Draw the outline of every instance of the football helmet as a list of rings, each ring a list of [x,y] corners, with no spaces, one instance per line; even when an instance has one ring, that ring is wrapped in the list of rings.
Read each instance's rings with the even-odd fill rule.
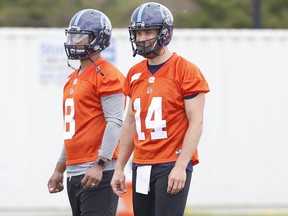
[[[128,28],[130,37],[130,41],[132,46],[133,52],[133,57],[137,54],[142,55],[152,52],[159,46],[157,45],[163,46],[167,46],[170,42],[172,38],[173,34],[174,21],[173,16],[169,9],[162,5],[158,3],[153,2],[149,2],[141,5],[135,9],[131,17],[131,23]],[[145,30],[147,29],[154,29],[158,30],[158,34],[156,38],[150,39],[151,40],[155,40],[154,44],[149,46],[145,46],[140,47],[139,44],[137,48],[137,42],[145,43],[147,41],[137,41],[136,36],[136,30]]]
[[[93,9],[85,9],[80,11],[73,16],[67,29],[65,29],[66,38],[66,42],[64,44],[65,49],[68,59],[81,59],[88,58],[95,53],[101,52],[110,45],[110,40],[112,32],[112,26],[110,21],[108,17],[103,13],[97,10]]]

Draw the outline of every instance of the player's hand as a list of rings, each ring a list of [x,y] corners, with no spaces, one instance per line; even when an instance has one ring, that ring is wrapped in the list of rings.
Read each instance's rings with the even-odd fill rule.
[[[125,183],[125,176],[123,171],[116,170],[115,169],[114,174],[111,181],[111,186],[113,191],[117,196],[122,197],[127,191]]]
[[[49,192],[51,193],[55,193],[60,192],[64,189],[63,182],[63,173],[56,172],[55,171],[49,180],[47,185],[48,187]]]
[[[168,182],[167,193],[171,194],[172,195],[176,194],[184,188],[186,180],[186,172],[185,168],[184,170],[180,168],[174,167],[171,171],[168,177]]]
[[[83,178],[81,181],[81,185],[85,188],[83,189],[93,188],[97,187],[101,181],[102,179],[103,172],[103,168],[96,164],[95,164],[90,168],[88,169]]]

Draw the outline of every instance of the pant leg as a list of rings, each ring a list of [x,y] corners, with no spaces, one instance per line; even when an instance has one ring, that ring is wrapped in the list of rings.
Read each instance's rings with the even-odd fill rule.
[[[132,175],[132,179],[133,197],[133,207],[134,215],[137,216],[153,216],[154,214],[154,198],[152,194],[152,193],[149,192],[148,195],[143,194],[139,193],[136,193],[135,184],[136,186],[136,177],[137,173],[136,169],[133,169]]]
[[[81,204],[80,208],[81,210],[81,216],[115,216],[116,214],[118,203],[118,196],[114,193],[110,184],[114,171],[104,171],[103,174],[102,179],[99,185],[95,188],[94,188],[83,190],[80,196],[80,200]]]
[[[67,180],[67,185],[68,195],[72,211],[72,216],[115,216],[116,214],[118,203],[118,196],[114,193],[110,184],[114,171],[104,171],[103,174],[102,179],[100,183],[96,188],[92,188],[84,189],[81,184],[81,181],[84,175],[72,177],[73,178]]]
[[[168,181],[168,177],[173,167],[169,167],[153,166],[151,171],[150,184],[150,192],[146,195],[135,192],[136,178],[137,173],[134,169],[132,174],[133,194],[133,205],[134,215],[137,216],[183,216],[184,214],[186,204],[190,185],[193,172],[186,170],[186,180],[184,188],[179,192],[175,195],[171,195],[167,193]]]
[[[80,176],[75,176],[67,178],[67,192],[71,208],[72,212],[72,216],[81,216],[80,205],[81,204],[79,198],[78,200],[79,195],[82,190],[81,185],[81,179],[85,176],[83,175],[78,175]]]
[[[174,195],[171,195],[167,193],[168,180],[168,176],[170,173],[173,167],[162,167],[156,166],[152,168],[151,179],[151,191],[154,191],[155,197],[155,216],[183,216],[184,214],[187,198],[191,181],[192,173],[191,171],[186,170],[186,182],[184,187],[181,191]]]

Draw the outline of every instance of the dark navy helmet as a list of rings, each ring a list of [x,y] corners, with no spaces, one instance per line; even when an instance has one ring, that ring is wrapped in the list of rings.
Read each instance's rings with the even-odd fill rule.
[[[65,31],[66,37],[66,41],[64,44],[65,49],[68,59],[80,59],[87,58],[95,53],[98,53],[102,51],[110,45],[110,40],[112,32],[112,26],[110,21],[108,17],[103,13],[97,10],[93,9],[84,9],[75,14],[72,18],[70,22],[69,26]]]
[[[173,16],[169,9],[162,5],[158,3],[154,2],[149,2],[141,5],[135,9],[131,17],[131,22],[129,28],[128,26],[130,36],[130,40],[134,54],[135,56],[136,54],[143,55],[149,53],[156,49],[158,44],[161,46],[167,46],[170,42],[172,38],[173,34],[174,21]],[[157,40],[157,44],[156,44],[148,49],[144,49],[138,50],[136,44],[136,30],[145,30],[147,29],[157,29],[158,31]]]

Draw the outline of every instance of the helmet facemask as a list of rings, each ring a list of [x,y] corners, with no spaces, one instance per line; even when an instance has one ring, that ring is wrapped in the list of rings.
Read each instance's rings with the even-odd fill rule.
[[[112,27],[111,23],[109,19],[106,15],[99,11],[92,9],[85,9],[80,11],[73,16],[70,22],[69,27],[65,30],[66,38],[66,42],[64,43],[65,51],[67,55],[68,59],[74,60],[90,58],[93,55],[102,51],[107,48],[110,44],[110,40],[112,31]]]
[[[64,44],[66,53],[69,59],[80,59],[87,58],[93,54],[97,51],[97,46],[95,46],[95,37],[91,32],[87,31],[76,31],[66,30],[66,41]]]
[[[137,41],[136,34],[137,30],[141,30],[142,29],[139,29],[135,30],[129,30],[130,36],[130,40],[132,47],[134,55],[139,54],[137,55],[142,55],[142,56],[150,53],[154,51],[158,47],[158,43],[159,35],[158,33],[156,37],[150,38],[145,40]]]

